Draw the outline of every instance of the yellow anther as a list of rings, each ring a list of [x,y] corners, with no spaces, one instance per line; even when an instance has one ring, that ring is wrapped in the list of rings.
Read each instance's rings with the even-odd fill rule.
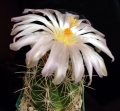
[[[70,17],[68,18],[69,24],[69,28],[73,28],[72,27],[80,25],[80,23],[76,21],[77,20],[72,17]]]
[[[71,30],[68,28],[67,27],[64,31],[64,35],[67,36],[71,36],[73,34]]]

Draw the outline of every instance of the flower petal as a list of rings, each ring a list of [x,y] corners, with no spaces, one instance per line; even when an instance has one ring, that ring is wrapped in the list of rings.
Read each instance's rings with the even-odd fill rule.
[[[55,28],[53,26],[46,18],[39,15],[32,14],[28,14],[28,15],[21,16],[19,17],[15,17],[11,19],[11,21],[18,22],[31,19],[35,19],[37,20],[35,21],[39,21],[43,23],[44,24],[54,32],[55,30]],[[34,21],[35,20],[33,20],[33,21]],[[31,20],[31,22],[32,22],[32,21]]]
[[[42,36],[32,48],[26,55],[26,64],[29,66],[33,66],[31,63],[31,61],[34,61],[36,55],[37,56],[39,52],[40,49],[41,51],[41,47],[44,46],[50,42],[51,42],[51,40],[55,37],[47,35],[46,36]]]
[[[101,42],[101,41],[90,38],[88,39],[83,39],[85,40],[81,39],[85,42],[83,43],[90,43],[101,50],[105,53],[110,57],[112,58],[112,63],[114,60],[114,58],[111,52],[106,45]]]
[[[86,38],[87,39],[91,38],[92,39],[98,40],[104,43],[105,46],[106,44],[106,40],[102,37],[98,35],[90,33],[82,35],[80,35],[81,40],[82,39]]]
[[[25,20],[21,22],[17,23],[13,26],[12,30],[18,26],[28,24],[37,20],[38,19],[27,19],[29,20]]]
[[[48,17],[51,21],[55,27],[58,27],[58,23],[57,23],[56,19],[52,13],[50,13],[48,9],[43,9],[45,10],[39,9],[25,9],[23,13],[28,13],[30,11],[36,13],[42,13]]]
[[[23,26],[18,26],[18,28],[16,28],[12,31],[14,34],[17,33],[17,32],[22,30],[21,27],[23,28],[23,31],[16,35],[15,37],[17,38],[21,36],[23,36],[31,33],[36,31],[35,31],[42,30],[46,31],[49,34],[50,33],[50,34],[53,34],[53,32],[50,30],[48,28],[42,25],[37,25],[37,24],[31,24],[31,26],[26,28],[26,25],[23,25]],[[24,27],[25,27],[25,28]],[[24,30],[25,29],[25,30]]]
[[[12,29],[11,35],[14,35],[18,33],[18,32],[23,30],[32,26],[36,26],[33,24],[26,24],[28,25],[23,25],[16,27],[13,31]]]
[[[68,48],[65,46],[61,52],[59,59],[59,63],[56,71],[54,80],[53,81],[54,84],[60,84],[64,79],[66,75],[66,73],[68,66],[69,55]]]
[[[33,32],[39,30],[43,30],[48,32],[49,33],[53,34],[53,32],[48,28],[42,25],[35,24],[31,23],[32,24],[29,24],[18,26],[13,30],[12,29],[11,35],[14,35],[18,33],[19,31],[20,33],[15,37],[19,37]],[[23,32],[20,32],[21,31]]]
[[[42,75],[45,76],[47,76],[51,74],[57,69],[58,65],[58,59],[60,55],[63,48],[63,43],[59,42],[56,42],[53,46],[50,53],[49,57],[42,71]]]
[[[51,49],[54,44],[53,40],[52,42],[47,43],[40,47],[39,50],[38,49],[35,53],[31,52],[28,52],[26,55],[26,61],[27,67],[31,68],[32,67],[36,66],[38,63],[38,62],[43,55],[48,51]],[[28,63],[29,63],[29,64],[28,65]]]
[[[104,35],[103,34],[92,27],[86,27],[76,33],[76,35],[80,35],[86,33],[92,32],[96,34],[102,36],[100,37],[104,37]]]
[[[91,61],[90,61],[88,56],[87,56],[86,52],[88,52],[90,50],[87,51],[87,48],[85,51],[84,45],[79,45],[78,47],[80,51],[82,51],[83,58],[85,63],[85,65],[88,71],[90,80],[88,84],[89,85],[91,85],[92,81],[92,74],[93,70]],[[92,50],[92,48],[89,49]]]
[[[91,26],[91,24],[89,20],[85,19],[80,19],[77,21],[83,24],[80,24],[81,26],[84,25],[84,23],[81,22],[85,22],[85,24],[90,24],[89,25]]]
[[[35,33],[35,34],[28,35],[21,38],[16,42],[15,42],[11,44],[10,43],[10,48],[11,50],[15,50],[15,51],[20,49],[22,47],[28,45],[33,44],[38,41],[39,38],[40,40],[40,35]]]
[[[70,45],[72,46],[69,46],[70,56],[72,62],[73,72],[73,78],[75,78],[75,83],[79,82],[82,78],[84,73],[84,69],[83,60],[78,48],[74,45]]]
[[[92,24],[82,23],[84,20],[83,18],[80,22],[79,20],[80,25],[76,27],[74,27],[71,29],[74,34],[80,30],[86,27],[92,26],[90,25]]]
[[[58,24],[56,20],[55,16],[46,9],[42,10],[43,9],[35,9],[37,10],[31,9],[25,9],[23,13],[28,13],[30,11],[36,13],[42,13],[48,17],[51,21],[55,28],[55,29],[58,28]],[[57,31],[57,30],[56,29],[56,31]]]
[[[83,57],[87,58],[85,59],[89,61],[87,62],[91,62],[91,64],[90,64],[86,65],[87,68],[88,66],[89,65],[90,68],[92,66],[90,65],[93,64],[92,65],[95,69],[99,76],[99,77],[103,77],[104,74],[106,76],[107,75],[107,71],[105,66],[104,63],[104,59],[103,61],[102,57],[99,56],[95,51],[90,48],[90,46],[82,44],[78,46],[81,51],[82,51]],[[90,83],[91,81],[91,73],[89,73],[90,78]],[[87,71],[89,72],[89,70]]]
[[[57,16],[58,21],[61,29],[63,29],[63,27],[64,19],[63,14],[56,10],[49,9],[45,9],[47,10],[51,12],[51,13],[55,13]]]
[[[83,55],[84,60],[86,68],[87,68],[89,75],[90,80],[88,84],[89,85],[91,85],[92,81],[92,76],[93,70],[92,65],[88,58]]]

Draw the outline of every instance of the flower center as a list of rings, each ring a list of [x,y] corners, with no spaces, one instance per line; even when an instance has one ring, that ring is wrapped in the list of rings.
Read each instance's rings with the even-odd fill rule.
[[[68,28],[67,27],[64,31],[64,35],[67,36],[71,36],[73,34],[71,30]]]
[[[80,23],[76,21],[77,20],[72,17],[69,17],[68,19],[69,23],[69,27],[65,29],[64,30],[62,33],[56,35],[57,40],[61,42],[64,42],[65,45],[74,44],[75,42],[75,37],[72,36],[73,34],[71,30],[72,27],[77,26],[80,24]]]

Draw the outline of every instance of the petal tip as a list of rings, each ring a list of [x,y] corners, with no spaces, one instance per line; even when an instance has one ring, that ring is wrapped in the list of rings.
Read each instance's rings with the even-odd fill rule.
[[[16,51],[20,49],[16,47],[15,47],[14,43],[9,45],[10,49]]]
[[[91,79],[87,85],[90,86],[92,82],[92,81]]]
[[[52,82],[54,85],[58,85],[62,82],[59,82],[55,80],[52,81]]]
[[[28,8],[24,9],[23,14],[25,14],[29,12],[33,12],[33,9],[26,9]]]
[[[24,9],[23,13],[22,11],[23,14],[28,13],[29,8],[28,10],[27,8],[25,9]]]
[[[11,22],[14,22],[16,20],[13,18],[11,18]]]
[[[103,75],[99,75],[100,78],[103,78]]]
[[[114,59],[113,57],[111,62],[114,62],[115,61],[115,57]]]

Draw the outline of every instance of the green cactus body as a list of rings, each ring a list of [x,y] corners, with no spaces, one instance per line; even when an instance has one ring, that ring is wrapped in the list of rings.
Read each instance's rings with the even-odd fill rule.
[[[35,109],[32,111],[82,111],[81,109],[82,104],[82,100],[83,84],[83,80],[80,82],[76,84],[74,84],[74,81],[73,81],[71,76],[72,74],[70,62],[69,64],[70,68],[68,69],[67,74],[65,79],[62,83],[58,85],[54,85],[52,82],[53,78],[54,78],[54,74],[50,75],[52,76],[46,77],[47,78],[42,77],[41,72],[43,66],[45,62],[45,60],[43,59],[39,62],[38,66],[31,69],[28,69],[28,71],[25,76],[25,87],[27,87],[24,92],[24,95],[30,100],[30,104],[27,106],[31,106]]]

